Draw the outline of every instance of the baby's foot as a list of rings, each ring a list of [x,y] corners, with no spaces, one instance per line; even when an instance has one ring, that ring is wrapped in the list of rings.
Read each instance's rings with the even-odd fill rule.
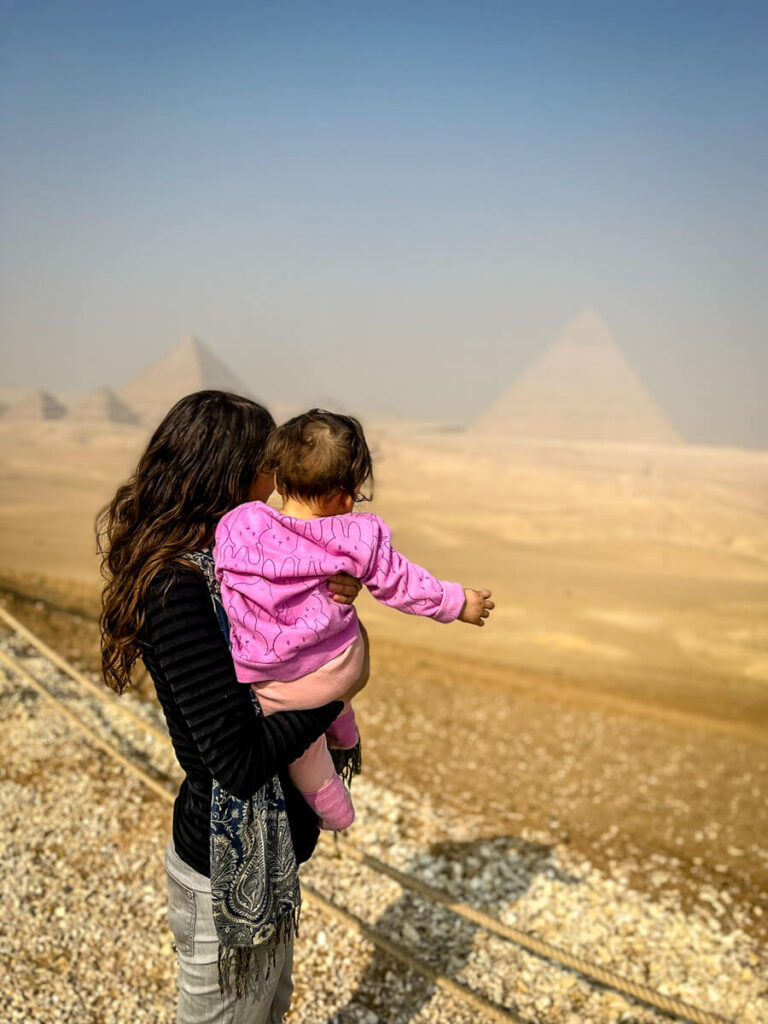
[[[354,709],[350,709],[337,717],[326,731],[326,737],[329,748],[344,749],[353,749],[360,739],[356,725]]]
[[[303,794],[306,801],[320,818],[320,828],[324,830],[337,831],[348,828],[354,820],[355,812],[348,790],[338,775],[334,775],[332,779],[317,792]]]

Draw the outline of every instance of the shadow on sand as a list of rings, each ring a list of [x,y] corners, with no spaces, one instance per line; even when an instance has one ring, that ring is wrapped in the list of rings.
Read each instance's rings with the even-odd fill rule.
[[[404,869],[415,874],[459,900],[495,916],[526,893],[538,874],[570,884],[578,883],[578,879],[565,874],[553,865],[553,847],[507,836],[498,836],[467,842],[443,842],[432,845],[427,854]],[[435,970],[453,978],[458,976],[471,956],[480,927],[442,907],[429,904],[415,893],[405,892],[376,921],[377,930],[409,949],[417,959],[425,961]],[[435,986],[417,973],[408,973],[407,999],[402,997],[402,979],[406,967],[377,949],[348,1002],[329,1018],[328,1024],[350,1024],[362,1021],[373,1023],[375,1013],[381,1024],[406,1024],[414,1019],[435,992]],[[502,991],[488,996],[514,1009],[513,993]]]

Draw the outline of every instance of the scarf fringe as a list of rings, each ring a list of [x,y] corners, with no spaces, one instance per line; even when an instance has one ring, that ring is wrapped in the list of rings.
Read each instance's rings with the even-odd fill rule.
[[[336,772],[350,789],[354,776],[361,774],[362,768],[361,742],[358,739],[358,743],[352,748],[347,749],[331,748],[330,752]]]
[[[300,905],[298,905],[278,922],[274,936],[265,943],[244,947],[228,947],[220,944],[218,952],[218,979],[219,989],[222,994],[234,994],[237,1001],[248,996],[258,1000],[263,994],[265,985],[277,963],[277,955],[280,945],[287,947],[292,937],[299,934]]]

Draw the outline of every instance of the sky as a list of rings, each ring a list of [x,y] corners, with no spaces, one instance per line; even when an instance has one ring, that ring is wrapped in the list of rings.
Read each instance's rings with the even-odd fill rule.
[[[467,423],[486,409],[584,306],[598,309],[630,363],[684,436],[690,441],[768,447],[768,1],[507,2],[431,0],[333,2],[62,2],[0,0],[0,357],[2,387],[84,391],[105,384],[118,387],[185,333],[197,334],[267,403],[335,404],[362,414]]]

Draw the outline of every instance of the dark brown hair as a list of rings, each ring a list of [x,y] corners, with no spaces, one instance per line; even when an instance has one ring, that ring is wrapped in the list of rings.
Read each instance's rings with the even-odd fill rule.
[[[275,423],[268,411],[251,400],[226,392],[207,390],[190,394],[176,403],[156,429],[131,478],[119,487],[112,501],[99,513],[96,523],[98,549],[102,559],[101,571],[105,581],[102,597],[101,630],[102,671],[106,684],[121,694],[130,681],[131,670],[140,653],[139,639],[149,585],[158,570],[179,564],[182,556],[213,544],[217,522],[227,511],[247,500],[251,484],[259,470],[266,440]]]
[[[336,414],[320,409],[313,409],[308,412],[290,419],[271,433],[264,455],[263,472],[274,472],[277,488],[282,496],[310,500],[344,491],[356,500],[369,500],[359,492],[366,482],[373,482],[372,458],[360,423],[354,417]]]

